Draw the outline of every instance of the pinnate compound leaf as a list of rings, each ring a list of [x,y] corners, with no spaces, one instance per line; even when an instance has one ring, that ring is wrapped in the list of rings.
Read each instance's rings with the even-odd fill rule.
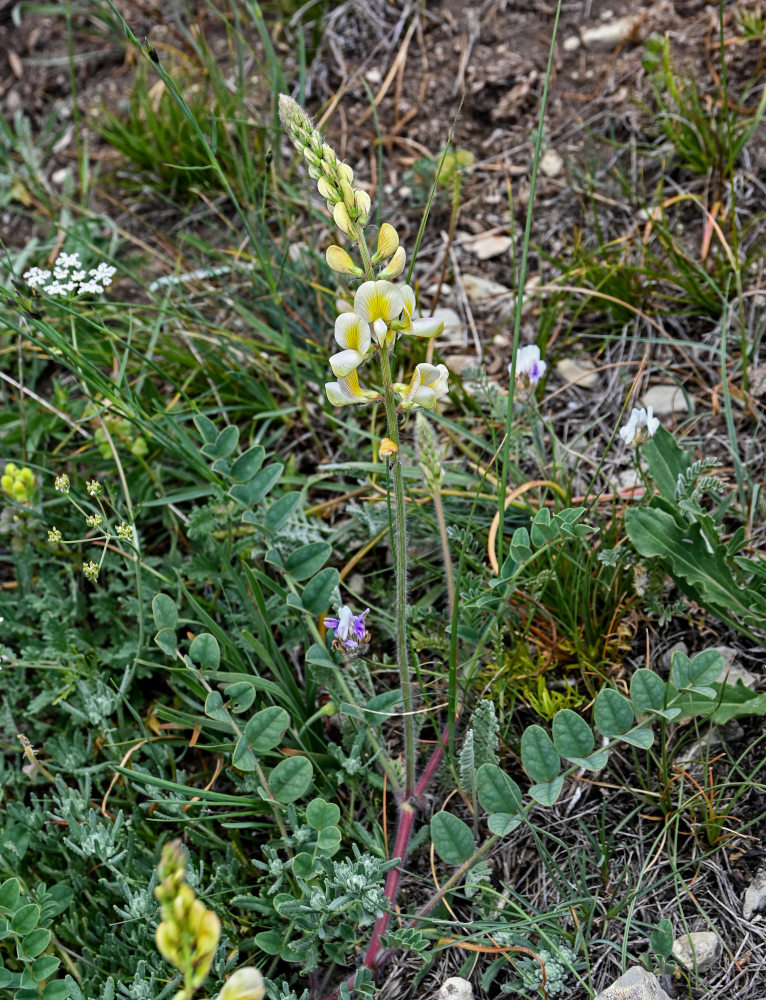
[[[560,769],[560,759],[559,754],[546,731],[540,725],[531,725],[524,731],[521,741],[521,752],[522,766],[531,779],[535,782],[543,783],[552,781],[558,774]]]
[[[440,811],[434,815],[431,821],[431,835],[435,851],[444,863],[455,866],[459,865],[470,858],[474,852],[475,848],[473,833],[466,823],[452,814],[445,811]]]

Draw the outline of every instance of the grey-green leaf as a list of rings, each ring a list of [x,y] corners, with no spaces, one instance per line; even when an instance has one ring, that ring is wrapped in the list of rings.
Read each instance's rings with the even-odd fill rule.
[[[204,669],[217,670],[220,665],[220,649],[217,641],[214,636],[209,633],[201,633],[194,638],[189,648],[189,654],[193,662]]]
[[[475,843],[473,833],[466,823],[452,814],[445,811],[440,811],[434,815],[431,821],[431,835],[435,850],[441,860],[447,864],[455,866],[459,865],[470,858],[475,850]]]
[[[175,601],[167,595],[159,593],[154,596],[152,603],[152,607],[155,624],[158,630],[166,629],[175,630],[178,623],[178,610]]]
[[[309,789],[313,781],[313,767],[310,760],[302,755],[284,758],[272,771],[269,777],[269,789],[272,795],[277,801],[286,804],[296,801]]]
[[[560,759],[559,754],[546,731],[540,725],[531,725],[524,731],[521,741],[521,748],[522,766],[532,780],[539,783],[549,782],[557,776],[560,769]]]
[[[629,700],[612,688],[602,688],[597,697],[594,707],[594,722],[599,731],[604,735],[610,738],[623,735],[632,727],[634,719],[633,709]]]
[[[479,768],[476,781],[478,798],[483,808],[489,813],[515,813],[521,808],[522,800],[521,791],[515,781],[496,765],[492,764],[484,764]]]
[[[553,741],[556,748],[560,755],[569,760],[576,758],[587,758],[595,746],[595,739],[590,725],[580,716],[568,709],[561,709],[554,717],[552,725]]]

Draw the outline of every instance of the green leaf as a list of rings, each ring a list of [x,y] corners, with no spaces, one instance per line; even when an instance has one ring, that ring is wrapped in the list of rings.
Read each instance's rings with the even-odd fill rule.
[[[224,708],[222,695],[217,691],[211,691],[206,698],[204,710],[207,716],[217,721],[226,722],[230,722],[230,716],[228,711]]]
[[[242,483],[248,482],[259,470],[265,458],[266,453],[264,448],[260,445],[256,445],[237,458],[231,468],[231,477],[236,481]]]
[[[278,706],[271,706],[257,712],[248,722],[245,727],[243,735],[249,747],[256,754],[265,752],[273,748],[279,743],[290,724],[290,718],[286,710]]]
[[[642,456],[648,463],[650,475],[662,496],[671,502],[675,502],[675,491],[679,475],[683,475],[689,466],[689,456],[681,448],[673,436],[661,425],[650,440],[642,446]]]
[[[306,820],[313,829],[320,830],[324,828],[336,826],[340,818],[340,808],[334,803],[329,803],[321,798],[314,798],[308,805],[306,809]]]
[[[8,910],[12,909],[16,904],[20,895],[20,884],[16,878],[10,877],[0,885],[0,908]]]
[[[257,933],[254,937],[255,944],[268,955],[279,956],[281,951],[284,940],[283,935],[275,931],[265,931]]]
[[[284,804],[294,802],[304,794],[310,787],[313,781],[313,767],[310,760],[306,757],[300,756],[286,757],[272,770],[268,780],[270,793],[278,801]]]
[[[674,937],[672,925],[670,920],[666,918],[659,922],[650,935],[650,946],[653,953],[658,957],[664,959],[668,958],[671,954]]]
[[[499,836],[504,836],[511,832],[521,824],[522,820],[518,814],[512,814],[501,812],[490,814],[487,821],[488,828],[491,832]]]
[[[220,650],[219,645],[214,636],[209,633],[201,633],[193,639],[189,648],[189,654],[192,660],[196,665],[208,670],[217,670],[220,665]]]
[[[698,693],[679,695],[673,698],[673,704],[679,707],[681,717],[710,716],[714,723],[722,725],[734,718],[756,715],[766,715],[766,694],[754,692],[744,686],[740,680],[735,685],[727,684],[715,684],[716,698],[712,700]]]
[[[596,699],[594,707],[594,723],[600,732],[610,738],[623,735],[634,725],[634,712],[629,700],[612,688],[602,688]]]
[[[568,709],[562,709],[555,714],[552,725],[553,742],[559,754],[569,760],[587,758],[595,746],[595,739],[591,728],[585,720],[574,712]]]
[[[238,713],[245,711],[253,705],[256,693],[254,685],[245,681],[228,684],[224,688],[224,692],[230,703],[231,712]]]
[[[521,750],[522,766],[531,779],[536,782],[548,782],[555,778],[560,769],[560,759],[559,754],[546,731],[540,725],[533,725],[526,728],[521,738]]]
[[[660,677],[651,670],[644,668],[639,668],[632,676],[630,684],[630,692],[635,712],[638,716],[647,715],[654,711],[662,710],[665,704],[666,690],[666,685]]]
[[[258,762],[256,757],[250,749],[246,738],[243,734],[237,741],[232,757],[232,765],[243,772],[252,772],[256,770]]]
[[[302,494],[297,491],[291,491],[282,496],[269,507],[263,518],[264,528],[271,533],[276,533],[284,524],[295,510],[301,504]]]
[[[328,542],[320,541],[303,545],[290,554],[286,562],[286,571],[297,581],[301,581],[313,576],[324,566],[332,551],[332,547]]]
[[[238,484],[232,487],[229,493],[231,497],[246,506],[252,506],[266,496],[279,479],[284,471],[284,465],[280,463],[272,463],[260,470],[255,477],[245,484]]]
[[[175,630],[178,623],[178,610],[175,601],[167,595],[159,593],[154,596],[152,603],[152,607],[154,619],[158,631],[164,629]]]
[[[625,515],[625,524],[628,535],[641,556],[658,556],[669,564],[674,579],[691,596],[707,606],[726,621],[738,624],[731,617],[731,613],[750,617],[752,594],[740,587],[726,563],[724,546],[718,545],[711,554],[698,524],[681,527],[670,513],[656,508],[629,509]]]
[[[193,421],[204,443],[208,445],[215,442],[217,435],[217,429],[214,423],[207,417],[201,414],[194,417]]]
[[[513,534],[510,547],[510,552],[514,560],[520,563],[532,557],[532,551],[530,547],[530,539],[529,534],[526,528],[522,526],[516,529]]]
[[[305,852],[301,852],[296,855],[293,862],[292,871],[300,879],[306,880],[312,877],[316,872],[317,865],[311,854]]]
[[[68,1000],[71,996],[71,989],[65,980],[54,980],[46,983],[43,993],[43,1000]]]
[[[41,954],[48,946],[52,936],[50,930],[42,928],[37,928],[22,938],[21,947],[23,954],[30,958],[35,958]]]
[[[33,976],[38,982],[46,980],[56,972],[61,964],[60,959],[53,955],[42,955],[33,962],[30,970]]]
[[[647,749],[652,745],[654,737],[652,731],[647,727],[636,727],[623,734],[619,737],[624,742],[642,749]]]
[[[28,903],[19,908],[13,916],[11,920],[11,926],[14,931],[22,937],[30,933],[35,929],[40,917],[40,908],[36,904]]]
[[[530,796],[536,801],[542,805],[547,806],[552,806],[558,798],[561,792],[563,785],[563,776],[559,776],[551,781],[537,784],[530,787],[529,792]]]
[[[476,783],[478,798],[483,808],[489,813],[515,813],[521,808],[522,800],[521,790],[514,780],[495,764],[485,763],[478,769]]]
[[[472,856],[475,850],[475,843],[473,833],[466,823],[452,814],[445,811],[439,811],[433,816],[430,826],[432,839],[435,851],[443,862],[450,865],[456,866],[461,864]]]
[[[303,607],[312,614],[319,615],[328,607],[332,594],[339,582],[339,574],[337,569],[333,567],[327,567],[315,575],[306,586],[301,597]]]
[[[169,656],[174,657],[176,653],[178,643],[175,631],[168,629],[161,629],[155,636],[154,640],[158,647]]]
[[[239,438],[239,429],[234,425],[229,425],[220,432],[217,436],[214,443],[208,443],[204,444],[201,450],[204,455],[212,459],[224,458],[230,455],[234,451],[237,446]]]
[[[337,852],[340,847],[341,839],[341,830],[337,827],[332,826],[321,829],[317,838],[317,850],[326,855],[331,855]]]

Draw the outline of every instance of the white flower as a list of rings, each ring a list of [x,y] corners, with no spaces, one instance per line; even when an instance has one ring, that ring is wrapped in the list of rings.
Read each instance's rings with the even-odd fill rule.
[[[419,406],[429,409],[435,409],[437,401],[448,393],[448,369],[443,363],[435,366],[427,363],[421,363],[417,365],[409,384],[403,383],[395,383],[392,388],[400,397],[402,401],[400,405],[404,410]]]
[[[335,324],[335,340],[343,350],[330,357],[329,362],[335,377],[344,377],[361,365],[370,349],[371,345],[370,327],[366,321],[353,312],[343,312],[337,318]]]
[[[404,307],[402,319],[403,324],[402,331],[408,335],[429,338],[437,336],[443,332],[444,321],[435,316],[425,317],[418,317],[414,318],[416,310],[416,300],[415,293],[409,285],[404,284],[399,288],[404,302]]]
[[[60,253],[56,259],[55,264],[58,267],[67,269],[72,268],[79,268],[82,266],[80,260],[78,251],[72,254]]]
[[[116,268],[103,262],[94,269],[89,270],[88,274],[96,281],[101,282],[105,287],[112,283],[112,278],[116,272]]]
[[[645,442],[654,435],[660,424],[659,419],[653,416],[653,409],[651,405],[647,410],[643,408],[633,408],[628,422],[619,431],[620,436],[627,445],[634,448],[638,445]]]
[[[339,377],[337,381],[324,384],[328,399],[332,405],[337,406],[366,403],[379,398],[379,394],[374,391],[361,388],[359,382],[357,370],[353,368],[347,376]]]
[[[37,267],[33,267],[22,274],[24,279],[30,287],[35,288],[43,286],[51,276],[51,272]]]
[[[515,375],[517,386],[524,388],[534,387],[547,370],[547,365],[540,355],[540,348],[536,345],[528,345],[518,350],[516,358]],[[513,369],[512,362],[508,368],[510,376]]]

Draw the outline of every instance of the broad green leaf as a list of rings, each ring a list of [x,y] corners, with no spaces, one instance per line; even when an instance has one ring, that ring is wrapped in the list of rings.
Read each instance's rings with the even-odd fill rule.
[[[37,928],[22,938],[21,945],[21,950],[28,958],[35,958],[41,954],[48,946],[52,936],[50,930],[42,928]]]
[[[563,785],[563,776],[559,776],[552,780],[531,786],[529,790],[530,796],[536,801],[542,805],[547,806],[552,806],[558,798],[561,792]]]
[[[155,636],[154,640],[158,647],[169,656],[175,656],[178,643],[176,632],[170,629],[161,629]]]
[[[284,465],[280,463],[272,463],[259,471],[247,484],[238,484],[232,487],[229,493],[231,497],[246,506],[252,506],[266,496],[279,479],[284,471]]]
[[[445,811],[439,811],[433,816],[430,826],[434,849],[444,863],[455,866],[459,865],[470,858],[475,850],[475,843],[473,833],[466,823],[452,814]]]
[[[510,547],[510,551],[514,558],[517,562],[521,562],[532,557],[532,551],[530,547],[530,541],[529,534],[526,528],[522,526],[516,529],[513,534]]]
[[[739,681],[735,684],[714,684],[716,697],[712,700],[698,693],[680,694],[673,698],[673,705],[678,707],[681,718],[700,716],[710,716],[714,723],[722,725],[734,718],[756,715],[766,715],[766,693],[758,693],[750,690]]]
[[[243,734],[237,741],[232,757],[232,765],[242,771],[247,772],[255,771],[258,762],[256,757],[250,749],[246,738]]]
[[[265,529],[271,533],[276,533],[285,523],[300,504],[303,495],[297,491],[291,491],[281,497],[270,506],[263,517],[263,524]]]
[[[213,690],[207,695],[204,709],[207,716],[217,721],[226,722],[230,722],[230,715],[226,708],[224,708],[222,695],[217,691]]]
[[[256,445],[237,458],[231,468],[231,475],[234,480],[241,483],[248,482],[259,470],[265,458],[266,453],[264,448],[260,445]]]
[[[206,416],[199,414],[192,419],[202,439],[204,444],[214,444],[218,433],[215,424]]]
[[[217,641],[214,636],[209,633],[201,633],[192,640],[189,649],[189,656],[196,665],[209,670],[217,670],[220,665],[220,649]]]
[[[32,932],[35,928],[40,918],[40,908],[36,904],[28,903],[19,908],[13,915],[11,922],[11,926],[14,931],[22,937]]]
[[[243,735],[250,749],[256,754],[265,752],[273,748],[279,743],[290,724],[290,718],[286,710],[278,706],[271,706],[257,712],[248,722],[245,727]]]
[[[662,710],[665,704],[666,685],[660,677],[651,670],[644,668],[639,668],[632,676],[630,686],[631,699],[637,716],[647,715],[654,711]]]
[[[670,920],[666,918],[659,922],[650,935],[650,946],[653,953],[660,958],[665,959],[671,954],[674,937],[672,925]]]
[[[0,887],[0,908],[8,910],[13,908],[16,904],[20,895],[20,884],[16,878],[12,877],[4,881]]]
[[[600,750],[593,753],[584,758],[574,757],[567,758],[570,762],[591,772],[596,772],[602,769],[607,764],[609,756],[608,751],[604,750]]]
[[[647,749],[653,744],[653,732],[647,727],[636,727],[620,735],[621,740],[642,749]]]
[[[274,931],[265,931],[257,933],[254,937],[255,944],[268,955],[275,956],[279,956],[285,939],[281,933]]]
[[[224,692],[230,703],[231,712],[238,713],[245,711],[252,706],[255,699],[256,691],[253,684],[245,681],[229,684],[224,687]]]
[[[526,728],[521,738],[521,756],[523,768],[533,781],[542,783],[549,782],[558,775],[560,768],[560,759],[559,754],[546,731],[540,725],[533,725]]]
[[[296,801],[309,789],[313,781],[313,767],[310,760],[306,757],[300,756],[292,756],[284,759],[272,770],[268,780],[270,793],[277,801],[286,804]]]
[[[341,832],[339,828],[334,826],[330,826],[322,829],[317,838],[317,849],[322,853],[330,856],[339,850],[341,842]]]
[[[305,880],[310,878],[315,874],[316,868],[316,862],[308,852],[300,852],[295,857],[293,863],[292,871],[297,877]]]
[[[580,716],[568,709],[562,709],[555,714],[552,724],[553,743],[559,754],[569,760],[576,758],[587,758],[595,746],[595,739],[590,725]]]
[[[596,699],[594,707],[594,723],[601,733],[610,738],[624,734],[633,726],[634,714],[630,701],[614,689],[610,688],[602,688]]]
[[[311,827],[317,830],[336,826],[340,818],[340,808],[334,803],[330,803],[321,798],[316,798],[309,803],[306,809],[306,820]]]
[[[61,964],[60,959],[53,955],[42,955],[33,962],[30,970],[33,976],[38,982],[46,980],[56,972]],[[46,986],[46,993],[43,995],[48,996]]]
[[[476,783],[478,798],[483,808],[489,813],[515,813],[521,808],[522,800],[521,791],[515,781],[496,765],[489,763],[485,763],[478,769]]]
[[[290,554],[286,561],[286,570],[296,581],[301,581],[313,576],[324,566],[332,551],[332,547],[328,542],[320,541],[303,545]]]
[[[314,576],[305,587],[301,599],[303,607],[312,614],[318,615],[328,607],[331,596],[339,581],[339,574],[337,569],[333,567],[326,567]]]
[[[175,601],[167,595],[159,593],[154,596],[152,603],[152,607],[154,619],[158,631],[164,629],[176,630],[178,622],[178,610]]]
[[[521,818],[516,814],[512,814],[501,812],[490,814],[487,821],[488,827],[492,833],[500,836],[504,836],[516,829],[521,823]]]
[[[202,453],[208,457],[216,459],[228,457],[234,451],[237,446],[239,438],[239,431],[236,425],[229,425],[220,432],[213,444],[205,444],[202,448]]]
[[[71,996],[71,990],[66,980],[53,980],[46,983],[43,993],[43,1000],[68,1000]]]
[[[675,491],[679,475],[684,474],[689,466],[689,458],[686,452],[682,450],[673,436],[661,425],[650,440],[642,446],[642,457],[648,462],[650,474],[661,495],[671,502],[675,502]]]
[[[726,662],[722,654],[717,649],[707,649],[696,654],[691,662],[690,669],[690,678],[693,686],[703,686],[711,684],[716,681],[726,667]]]

